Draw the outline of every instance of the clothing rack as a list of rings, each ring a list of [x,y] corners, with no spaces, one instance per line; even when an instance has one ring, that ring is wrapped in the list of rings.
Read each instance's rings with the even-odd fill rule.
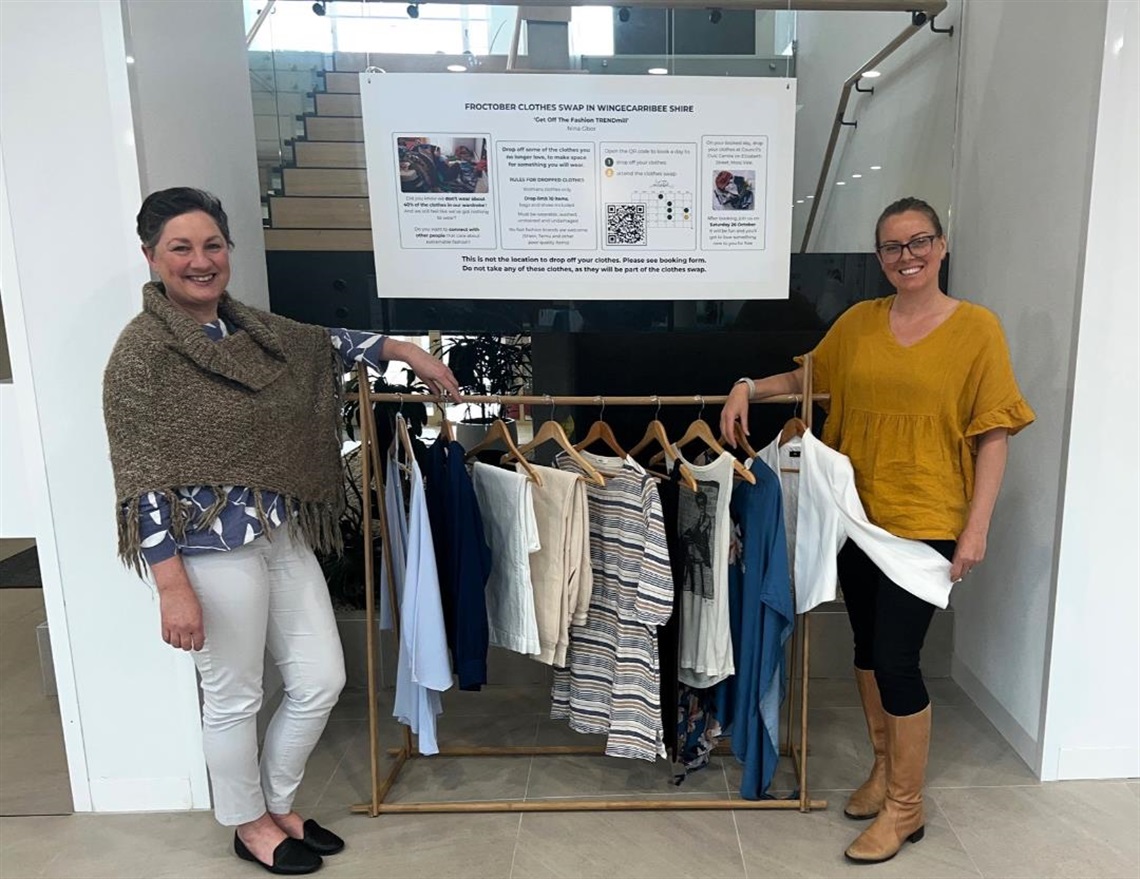
[[[421,758],[408,727],[404,725],[401,746],[386,750],[395,761],[382,779],[379,727],[374,553],[365,552],[364,567],[367,629],[366,635],[371,777],[371,801],[351,806],[351,812],[373,816],[396,813],[458,813],[592,811],[791,810],[806,812],[827,808],[827,800],[810,799],[807,774],[810,628],[810,614],[798,614],[793,628],[785,743],[780,753],[791,757],[797,774],[799,796],[795,799],[742,800],[726,799],[582,799],[412,802],[389,803],[384,801],[408,760]],[[366,486],[372,486],[377,491],[383,563],[386,570],[394,633],[398,644],[401,624],[393,574],[383,479],[374,419],[366,416],[372,403],[430,402],[440,404],[450,399],[435,395],[409,395],[371,392],[366,365],[358,367],[362,478],[365,500],[362,505],[364,547],[373,544],[373,517]],[[724,404],[728,396],[637,396],[498,395],[465,397],[463,402],[538,405],[567,405],[644,406]],[[604,755],[604,746],[478,746],[450,747],[440,745],[439,756],[466,757],[497,756]],[[778,395],[753,402],[764,404],[792,404],[825,401],[828,395],[812,395],[812,366],[810,354],[804,360],[803,394]],[[797,657],[799,668],[799,741],[793,735]],[[803,420],[809,431],[812,423],[812,405],[803,406]],[[730,754],[722,741],[715,753]]]

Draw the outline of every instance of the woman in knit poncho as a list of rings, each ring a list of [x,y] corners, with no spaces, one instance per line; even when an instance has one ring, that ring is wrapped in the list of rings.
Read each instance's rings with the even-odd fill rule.
[[[344,844],[336,835],[291,810],[308,757],[319,738],[345,681],[343,657],[327,588],[312,549],[339,550],[339,518],[344,504],[339,439],[340,375],[355,362],[404,361],[434,389],[460,396],[451,370],[417,346],[378,335],[306,325],[243,305],[228,294],[230,235],[226,216],[217,198],[198,190],[176,187],[149,195],[138,214],[138,231],[148,263],[161,280],[143,287],[143,311],[122,331],[105,372],[104,410],[116,487],[120,557],[140,571],[149,567],[160,597],[162,639],[193,654],[203,690],[203,737],[218,822],[235,827],[234,852],[275,872],[310,873]],[[286,693],[267,730],[258,764],[256,716],[261,705],[263,660],[267,647],[283,675]]]

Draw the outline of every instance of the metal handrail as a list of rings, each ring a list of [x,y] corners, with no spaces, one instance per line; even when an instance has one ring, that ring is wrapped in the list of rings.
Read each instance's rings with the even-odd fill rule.
[[[248,50],[257,34],[274,7],[276,0],[266,0],[264,8],[260,11],[245,38],[245,44]]]

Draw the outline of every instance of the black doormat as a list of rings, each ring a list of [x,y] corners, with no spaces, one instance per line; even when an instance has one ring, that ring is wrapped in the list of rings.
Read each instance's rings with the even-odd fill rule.
[[[14,555],[0,562],[0,588],[42,588],[42,583],[37,550],[34,546]]]

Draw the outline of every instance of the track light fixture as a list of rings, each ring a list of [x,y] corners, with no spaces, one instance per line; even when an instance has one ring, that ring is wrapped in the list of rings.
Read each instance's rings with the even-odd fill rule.
[[[419,3],[412,3],[407,6],[406,12],[409,18],[416,19],[419,17]]]
[[[630,19],[630,12],[629,8],[624,6],[619,8],[618,13],[618,17],[621,22],[624,23],[628,22]]]
[[[720,8],[712,8],[709,12],[709,22],[715,25],[719,24],[722,19],[722,12]]]
[[[326,0],[318,0],[312,4],[312,10],[314,14],[320,17],[324,17],[327,13]]]

